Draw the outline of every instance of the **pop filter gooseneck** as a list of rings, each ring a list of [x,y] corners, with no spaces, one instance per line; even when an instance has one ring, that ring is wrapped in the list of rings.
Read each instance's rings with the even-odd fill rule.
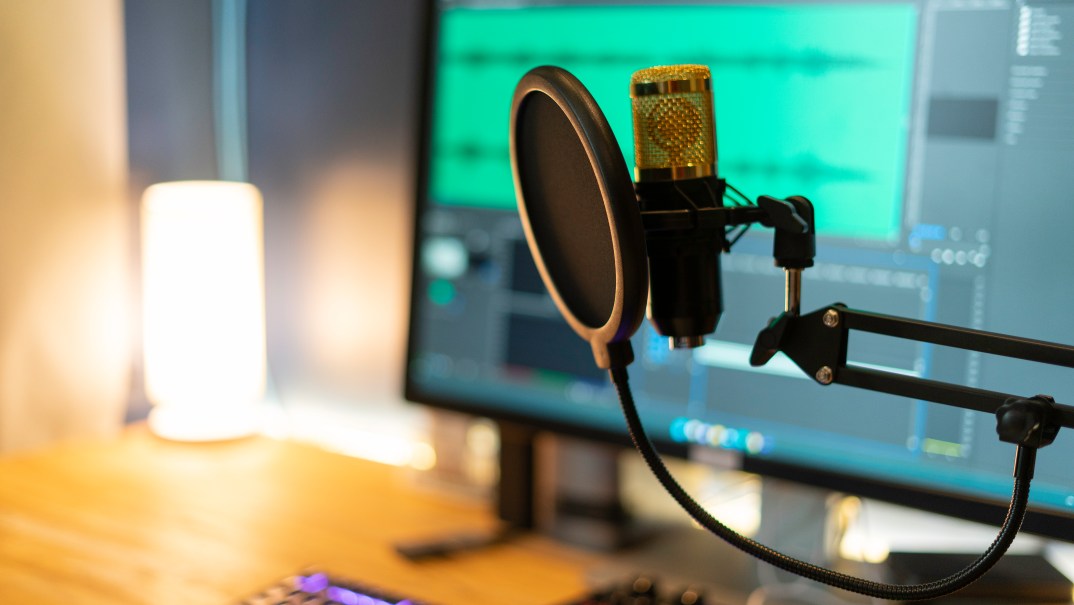
[[[558,67],[544,66],[529,71],[517,85],[512,104],[510,130],[510,153],[519,211],[529,247],[540,274],[557,307],[574,331],[591,345],[597,366],[603,369],[626,366],[634,359],[629,340],[642,322],[648,294],[648,269],[642,220],[632,182],[620,148],[603,113],[585,87],[570,73]]]

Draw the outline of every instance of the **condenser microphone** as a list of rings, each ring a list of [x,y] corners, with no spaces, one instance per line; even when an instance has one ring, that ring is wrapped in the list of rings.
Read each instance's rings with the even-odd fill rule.
[[[643,69],[633,73],[630,89],[634,128],[635,168],[634,172],[635,188],[642,211],[685,211],[722,206],[725,184],[718,176],[711,73],[708,67],[701,65],[673,65]],[[651,230],[646,233],[650,286],[647,314],[657,333],[668,337],[671,348],[689,348],[702,346],[705,335],[713,332],[723,310],[719,255],[724,246],[723,231],[689,229]]]

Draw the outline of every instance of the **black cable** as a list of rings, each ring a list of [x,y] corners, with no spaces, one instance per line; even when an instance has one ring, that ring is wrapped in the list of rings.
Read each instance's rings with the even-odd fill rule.
[[[753,223],[746,223],[739,229],[737,234],[736,234],[727,241],[726,247],[728,250],[749,230]],[[729,233],[725,235],[731,235]]]
[[[756,205],[749,197],[744,194],[738,189],[729,183],[725,182],[726,188],[741,197],[741,199],[745,201],[746,205]]]
[[[612,368],[609,372],[618,393],[632,441],[651,470],[666,490],[691,517],[705,528],[746,553],[785,571],[838,588],[872,597],[893,600],[914,600],[933,599],[948,595],[967,586],[981,577],[1001,558],[1016,536],[1027,508],[1029,489],[1035,463],[1036,449],[1019,445],[1016,458],[1014,485],[1010,508],[995,540],[977,560],[966,568],[943,579],[914,585],[899,585],[875,582],[833,571],[783,554],[737,533],[713,517],[688,494],[670,473],[644,431],[629,386],[626,368]]]
[[[732,201],[735,205],[741,207],[750,206],[754,206],[756,205],[753,201],[746,197],[741,195],[731,195],[730,192],[726,192],[723,199]]]
[[[737,197],[725,192],[723,199],[724,201],[729,202],[736,207],[742,207],[750,205],[749,200],[746,200],[746,203],[745,203]]]

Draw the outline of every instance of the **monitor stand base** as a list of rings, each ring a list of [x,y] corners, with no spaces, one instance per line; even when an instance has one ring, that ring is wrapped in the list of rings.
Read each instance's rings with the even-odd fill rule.
[[[952,605],[962,603],[1069,603],[1074,585],[1043,556],[1034,554],[1007,554],[981,579],[943,601]],[[973,562],[979,555],[968,553],[896,552],[890,554],[885,565],[888,576],[887,581],[901,584],[926,582],[956,572]]]
[[[839,591],[797,577],[755,560],[711,533],[692,524],[667,522],[644,541],[609,556],[608,563],[592,571],[589,580],[594,587],[606,586],[639,575],[648,575],[667,589],[676,590],[691,587],[704,591],[708,602],[744,603],[753,594],[763,590],[765,605],[812,603],[847,603],[838,599]],[[755,539],[786,554],[848,573],[875,579],[878,573],[877,566],[839,560],[835,550],[833,502],[839,501],[830,492],[766,478],[759,480],[760,507],[731,516],[746,517],[760,513]],[[721,496],[748,500],[737,485],[724,490],[710,488],[715,495],[711,498],[714,509],[719,509]],[[655,481],[649,495],[653,498],[666,497]],[[727,512],[714,510],[714,516],[719,518]]]
[[[806,580],[757,561],[703,529],[684,523],[664,527],[644,541],[609,555],[607,563],[589,572],[589,582],[595,589],[621,583],[639,575],[647,575],[671,592],[690,586],[704,591],[709,602],[746,603],[762,602],[766,605],[841,605],[872,602],[867,598]],[[754,539],[791,556],[865,579],[900,584],[930,582],[965,568],[980,553],[891,553],[883,563],[867,563],[848,560],[840,556],[840,544],[847,528],[855,522],[856,501],[828,491],[764,477],[760,482],[760,520]],[[1074,585],[1042,556],[1034,554],[1008,554],[984,578],[941,602],[951,605],[1006,605],[1016,603],[1069,603]],[[717,499],[734,489],[716,490]],[[647,489],[648,497],[655,498],[663,494]]]

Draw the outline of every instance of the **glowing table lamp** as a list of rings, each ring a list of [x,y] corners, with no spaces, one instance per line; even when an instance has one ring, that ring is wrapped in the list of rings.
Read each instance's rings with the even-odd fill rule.
[[[145,191],[142,201],[144,368],[147,395],[154,406],[149,418],[150,429],[164,438],[186,441],[209,441],[237,438],[257,430],[257,408],[265,393],[266,365],[262,220],[262,199],[256,187],[247,183],[216,181],[187,181],[155,184]]]

